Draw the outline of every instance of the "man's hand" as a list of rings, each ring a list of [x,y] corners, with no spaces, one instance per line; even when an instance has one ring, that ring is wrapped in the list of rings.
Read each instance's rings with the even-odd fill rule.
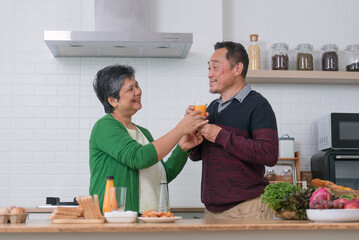
[[[203,142],[203,136],[199,133],[201,132],[195,132],[197,133],[192,133],[185,135],[180,139],[179,144],[182,149],[187,152],[189,150]]]
[[[222,128],[214,124],[207,124],[205,125],[199,129],[200,133],[209,141],[214,143],[216,138],[218,134]]]

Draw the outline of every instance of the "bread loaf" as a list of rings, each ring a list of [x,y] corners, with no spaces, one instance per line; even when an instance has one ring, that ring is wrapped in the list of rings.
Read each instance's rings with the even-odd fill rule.
[[[336,184],[332,182],[327,180],[323,180],[316,178],[311,181],[311,184],[316,187],[327,187],[334,191],[354,191],[354,189],[348,187],[337,185]]]

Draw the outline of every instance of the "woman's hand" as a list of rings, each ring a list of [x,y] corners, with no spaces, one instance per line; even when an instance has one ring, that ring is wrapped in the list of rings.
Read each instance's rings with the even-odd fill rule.
[[[168,133],[160,138],[152,142],[157,152],[158,160],[160,160],[168,154],[171,150],[181,139],[183,137],[188,134],[192,134],[196,132],[200,128],[207,124],[209,120],[205,120],[205,116],[201,115],[201,111],[191,111],[190,113],[185,115],[185,116],[177,125],[177,126]],[[186,138],[181,141],[182,147],[188,151],[190,147],[200,140],[197,136],[197,140],[194,139],[190,140]]]
[[[185,116],[192,112],[194,108],[194,106],[193,105],[189,105],[187,109],[186,108]]]
[[[177,129],[181,130],[183,135],[193,133],[198,129],[202,127],[208,123],[208,120],[205,120],[205,116],[201,115],[201,111],[191,111],[190,113],[186,114],[176,127]]]
[[[199,133],[201,132],[195,132],[197,133],[192,133],[185,135],[181,138],[179,142],[179,146],[185,151],[187,152],[188,151],[203,142],[203,136]]]

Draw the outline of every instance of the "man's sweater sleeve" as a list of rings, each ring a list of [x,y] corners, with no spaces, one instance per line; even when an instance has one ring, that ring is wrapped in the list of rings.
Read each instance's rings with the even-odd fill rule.
[[[222,129],[217,136],[215,143],[223,146],[224,150],[232,154],[243,161],[269,166],[274,166],[278,160],[278,136],[275,116],[273,111],[268,102],[258,106],[252,113],[251,125],[252,137],[250,138],[246,137],[239,133],[234,133],[226,129]]]

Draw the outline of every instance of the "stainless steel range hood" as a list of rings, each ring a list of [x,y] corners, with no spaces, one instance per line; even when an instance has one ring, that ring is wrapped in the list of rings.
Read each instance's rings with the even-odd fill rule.
[[[146,0],[95,0],[95,31],[44,31],[44,38],[45,42],[55,57],[140,57],[185,58],[190,50],[193,40],[193,33],[166,33],[150,32],[146,31],[147,27],[147,21],[146,17],[147,9],[147,4]]]
[[[44,38],[47,45],[55,57],[155,57],[178,58],[186,58],[192,44],[192,33],[166,33],[144,32],[121,32],[73,31],[44,31]]]

